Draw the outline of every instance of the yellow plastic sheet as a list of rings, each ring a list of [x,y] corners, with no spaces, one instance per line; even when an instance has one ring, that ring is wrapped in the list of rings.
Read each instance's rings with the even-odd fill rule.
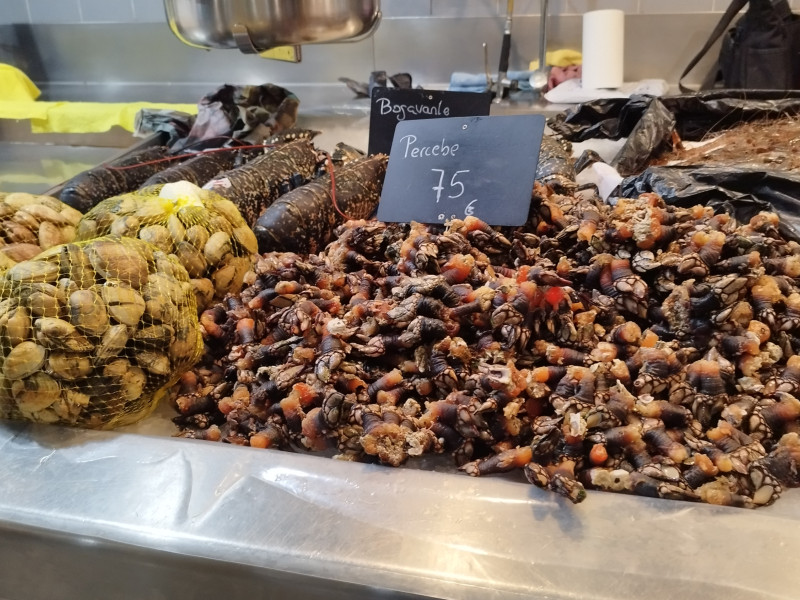
[[[11,65],[0,63],[0,100],[11,101],[32,101],[39,97],[41,93],[34,83],[21,71]]]
[[[175,110],[191,114],[197,114],[197,106],[193,104],[179,104],[142,102],[122,103],[68,102],[61,101],[51,102],[36,101],[41,92],[26,75],[11,65],[0,64],[0,119],[30,120],[33,133],[102,133],[117,125],[128,131],[133,132],[136,113],[143,108]]]
[[[29,101],[7,102],[0,101],[0,118],[22,120],[30,120],[33,133],[101,133],[109,130],[114,126],[119,126],[128,131],[133,133],[135,115],[141,109],[162,109],[182,111],[191,114],[197,114],[197,107],[193,104],[178,104],[143,102],[125,103],[63,102],[35,102]]]
[[[546,52],[546,62],[548,66],[561,67],[566,67],[572,65],[578,65],[582,64],[582,55],[580,51],[568,49],[560,49],[558,50],[550,51]],[[536,70],[539,66],[539,60],[530,61],[529,70]]]

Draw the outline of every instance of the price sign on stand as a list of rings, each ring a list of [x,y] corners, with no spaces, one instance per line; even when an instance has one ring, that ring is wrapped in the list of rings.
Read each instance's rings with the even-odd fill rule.
[[[459,92],[405,89],[375,88],[372,93],[371,105],[368,154],[389,153],[391,148],[395,129],[399,123],[412,120],[454,117],[490,115],[491,93]]]
[[[539,153],[545,126],[545,118],[540,115],[523,115],[435,119],[403,122],[397,125],[377,215],[378,220],[393,222],[417,221],[427,223],[443,223],[448,219],[474,216],[492,225],[519,226],[527,220]]]

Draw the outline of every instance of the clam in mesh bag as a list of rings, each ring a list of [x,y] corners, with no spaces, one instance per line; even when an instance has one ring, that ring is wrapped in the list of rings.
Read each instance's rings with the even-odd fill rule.
[[[233,203],[210,191],[204,190],[189,182],[184,181],[150,187],[104,200],[86,214],[77,226],[77,240],[85,240],[108,234],[136,237],[153,244],[166,253],[174,255],[188,271],[196,297],[198,313],[208,307],[214,299],[221,299],[228,293],[237,293],[241,290],[245,275],[251,266],[251,256],[257,252],[258,246],[255,236]]]
[[[110,236],[85,242],[60,245],[15,265],[0,275],[0,417],[96,428],[111,428],[136,421],[150,412],[163,392],[199,359],[202,345],[193,290],[187,273],[177,260],[152,245],[136,239]]]
[[[42,251],[59,244],[73,242],[76,232],[76,227],[82,216],[81,213],[53,197],[26,193],[0,193],[0,269],[8,268],[19,262],[32,258]]]

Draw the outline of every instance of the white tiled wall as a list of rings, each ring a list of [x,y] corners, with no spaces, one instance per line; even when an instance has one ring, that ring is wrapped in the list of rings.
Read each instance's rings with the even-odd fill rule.
[[[0,23],[29,23],[164,22],[163,0],[0,0]],[[550,14],[581,14],[586,11],[607,8],[619,8],[630,14],[666,14],[708,12],[723,12],[731,0],[550,0]],[[507,0],[381,0],[385,18],[442,17],[481,17],[506,15]],[[541,0],[515,0],[514,15],[538,15],[541,9]],[[800,12],[800,0],[790,0],[793,11]]]

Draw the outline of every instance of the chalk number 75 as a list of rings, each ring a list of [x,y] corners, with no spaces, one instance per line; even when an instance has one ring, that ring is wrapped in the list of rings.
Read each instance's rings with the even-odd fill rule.
[[[458,170],[453,173],[450,183],[450,188],[460,188],[457,194],[451,194],[446,197],[452,199],[456,199],[460,197],[464,194],[465,190],[464,184],[460,181],[457,180],[458,176],[463,173],[469,173],[469,170]],[[445,189],[443,185],[445,173],[445,169],[430,169],[434,172],[439,172],[439,177],[438,184],[432,188],[436,193],[436,202],[438,203],[440,200],[442,192]]]

